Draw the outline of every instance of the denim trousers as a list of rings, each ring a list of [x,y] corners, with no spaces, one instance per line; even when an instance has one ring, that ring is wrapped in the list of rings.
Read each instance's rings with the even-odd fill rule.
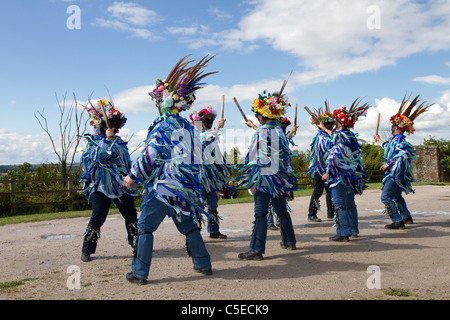
[[[218,200],[217,193],[214,191],[210,191],[212,192],[206,193],[207,206],[208,210],[209,214],[214,213],[218,212],[217,211],[218,205]],[[219,231],[219,223],[216,223],[211,221],[211,217],[208,217],[207,222],[207,229],[208,233],[218,233]]]
[[[131,223],[137,221],[137,211],[135,205],[135,198],[127,194],[122,195],[120,198],[112,199],[102,193],[97,191],[92,194],[90,201],[92,204],[92,214],[88,224],[95,228],[100,228],[104,223],[107,217],[112,202],[115,203],[119,211],[125,220],[125,225],[127,228],[127,223]],[[83,241],[82,252],[89,253],[87,254],[95,253],[97,244],[96,242]],[[128,234],[128,243],[131,245],[133,241],[132,235]]]
[[[272,199],[272,205],[279,219],[282,242],[287,245],[296,245],[296,240],[291,218],[287,208],[286,198],[282,196],[272,198],[269,194],[259,191],[254,194],[254,211],[255,223],[249,247],[249,252],[255,252],[263,254],[265,253],[265,247],[267,235],[267,220],[266,216],[268,213],[269,203]]]
[[[381,202],[387,206],[388,204],[393,215],[390,215],[392,222],[399,222],[406,218],[410,218],[411,216],[410,212],[407,207],[406,203],[402,195],[402,191],[397,184],[393,179],[389,179],[384,184],[381,196]]]
[[[346,236],[355,235],[359,234],[358,223],[358,215],[356,206],[355,201],[355,193],[351,190],[342,185],[340,182],[339,184],[331,188],[330,189],[334,205],[337,215],[337,221],[336,236]]]
[[[211,268],[211,263],[210,256],[206,248],[199,230],[193,219],[192,215],[182,215],[176,216],[174,210],[168,205],[154,197],[141,206],[142,212],[138,221],[138,238],[136,246],[136,253],[132,260],[132,271],[135,277],[142,279],[147,279],[152,259],[154,237],[153,232],[155,232],[164,219],[168,214],[172,214],[172,219],[179,232],[186,236],[186,240],[192,254],[192,260],[195,268],[199,270],[207,270]]]

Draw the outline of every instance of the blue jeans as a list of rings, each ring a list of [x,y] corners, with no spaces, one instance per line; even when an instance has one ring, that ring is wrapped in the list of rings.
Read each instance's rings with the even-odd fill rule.
[[[336,236],[346,236],[355,235],[359,234],[358,223],[358,215],[354,197],[355,197],[355,193],[351,190],[339,183],[337,186],[330,188],[331,194],[335,209],[337,213],[337,223]]]
[[[385,206],[389,206],[390,212],[392,212],[392,215],[390,215],[392,222],[399,222],[406,218],[410,218],[411,216],[410,212],[407,207],[406,203],[402,195],[402,191],[393,179],[389,179],[384,184],[382,193],[381,197],[381,201]]]
[[[208,211],[210,215],[207,220],[207,229],[208,233],[218,233],[219,231],[219,221],[214,221],[214,219],[218,219],[217,215],[218,201],[217,193],[214,191],[210,191],[212,192],[206,193],[206,196]]]
[[[287,210],[286,198],[281,196],[273,198],[271,198],[269,194],[259,191],[254,194],[254,199],[255,205],[254,209],[255,223],[254,229],[252,234],[249,248],[249,252],[255,252],[263,254],[265,253],[265,246],[267,235],[267,220],[266,216],[268,212],[269,203],[271,199],[273,207],[279,219],[282,242],[287,245],[296,245],[296,240],[291,218],[289,213]]]
[[[198,227],[195,223],[192,216],[188,216],[181,214],[179,221],[172,208],[156,198],[157,197],[153,197],[142,206],[142,212],[138,221],[138,238],[136,246],[136,253],[132,261],[132,271],[135,277],[142,279],[147,279],[151,263],[154,237],[153,232],[155,232],[166,216],[170,213],[172,214],[172,219],[180,233],[185,235],[191,251],[194,267],[199,270],[207,270],[211,268],[211,263],[210,256],[206,249]]]

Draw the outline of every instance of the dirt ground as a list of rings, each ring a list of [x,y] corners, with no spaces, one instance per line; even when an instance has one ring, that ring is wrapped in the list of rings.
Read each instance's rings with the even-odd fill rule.
[[[307,222],[308,197],[299,197],[290,202],[297,241],[297,251],[288,251],[281,248],[279,231],[268,231],[266,253],[263,261],[243,261],[238,259],[238,253],[247,251],[253,218],[253,203],[224,205],[219,207],[219,213],[223,218],[220,231],[228,235],[228,240],[212,240],[203,227],[202,234],[212,259],[213,275],[205,276],[194,272],[191,259],[187,257],[184,246],[184,237],[178,233],[172,221],[166,218],[155,234],[155,248],[148,285],[140,286],[127,282],[124,275],[131,270],[131,249],[126,242],[126,233],[122,216],[111,213],[103,227],[97,250],[91,262],[85,263],[80,260],[82,236],[89,218],[79,218],[0,226],[0,283],[24,280],[22,285],[0,289],[0,300],[62,300],[85,299],[106,300],[115,299],[126,300],[157,299],[194,300],[235,300],[366,299],[450,299],[450,186],[418,186],[415,193],[405,197],[415,223],[404,230],[388,230],[383,227],[390,221],[383,213],[379,190],[366,190],[364,194],[356,197],[358,207],[360,236],[346,243],[329,242],[328,237],[334,234],[333,222],[325,219],[321,223]],[[389,295],[384,291],[392,287],[394,292],[407,292],[410,296]],[[325,218],[326,213],[322,208],[318,217]],[[79,274],[79,285],[73,280]]]

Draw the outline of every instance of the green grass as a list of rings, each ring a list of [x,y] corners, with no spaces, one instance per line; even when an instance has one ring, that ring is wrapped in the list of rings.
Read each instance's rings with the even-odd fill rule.
[[[399,296],[404,297],[411,296],[411,294],[409,290],[408,289],[394,288],[389,287],[383,291],[384,293],[385,294],[391,296]]]
[[[28,281],[37,280],[33,278],[28,278],[26,279],[16,281],[12,281],[4,282],[0,283],[0,289],[6,289],[16,287],[22,285],[26,282]]]

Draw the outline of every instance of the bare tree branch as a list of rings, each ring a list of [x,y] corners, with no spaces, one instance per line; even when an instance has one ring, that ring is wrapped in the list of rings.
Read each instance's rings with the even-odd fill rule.
[[[41,127],[50,139],[52,146],[54,152],[58,158],[60,163],[61,176],[64,178],[68,177],[74,163],[77,150],[84,133],[86,132],[88,119],[85,119],[85,110],[78,111],[78,102],[74,92],[74,102],[70,107],[66,106],[66,101],[67,92],[62,97],[63,99],[61,103],[56,93],[55,94],[59,110],[59,121],[58,126],[60,150],[56,146],[57,138],[51,133],[49,128],[47,118],[44,114],[44,110],[35,112],[34,116],[38,121]],[[69,158],[71,162],[67,162]]]

